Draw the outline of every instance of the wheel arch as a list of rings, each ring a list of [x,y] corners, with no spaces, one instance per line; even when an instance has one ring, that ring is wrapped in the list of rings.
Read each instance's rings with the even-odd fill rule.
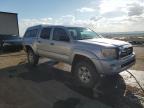
[[[80,58],[78,57],[82,58],[80,57],[86,58],[92,61],[93,58],[99,59],[98,58],[96,55],[97,54],[93,54],[95,53],[88,51],[90,50],[80,49],[75,49],[73,50],[74,54],[73,52],[70,59],[71,63],[72,64],[77,57]]]
[[[79,61],[81,61],[85,60],[91,63],[95,68],[97,71],[97,68],[95,64],[89,56],[79,54],[75,54],[75,55],[72,62],[72,66],[71,70],[73,74],[74,65]]]
[[[24,47],[24,51],[27,52],[29,51],[27,50],[32,50],[33,51],[32,47],[29,45],[25,45]]]

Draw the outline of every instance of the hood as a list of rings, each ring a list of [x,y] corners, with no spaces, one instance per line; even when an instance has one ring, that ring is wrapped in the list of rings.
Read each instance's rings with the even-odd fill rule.
[[[111,46],[115,46],[115,47],[119,46],[128,45],[129,43],[123,41],[111,39],[103,38],[97,38],[93,39],[81,40],[78,40],[78,42],[86,43],[89,44],[87,43],[94,44],[104,46],[108,46],[106,47]]]

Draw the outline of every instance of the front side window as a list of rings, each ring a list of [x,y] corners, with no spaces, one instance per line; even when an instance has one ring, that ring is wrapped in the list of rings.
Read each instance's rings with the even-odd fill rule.
[[[65,30],[61,28],[55,28],[53,34],[53,40],[58,41],[69,41],[69,38]]]
[[[51,28],[43,28],[41,33],[40,37],[44,39],[50,39]]]

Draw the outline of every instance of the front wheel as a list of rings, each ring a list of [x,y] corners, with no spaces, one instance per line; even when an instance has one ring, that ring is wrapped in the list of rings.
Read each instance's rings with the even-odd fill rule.
[[[82,61],[78,61],[74,66],[74,68],[73,72],[77,81],[80,85],[81,86],[85,87],[92,88],[96,85],[95,84],[99,82],[100,77],[96,70],[95,66],[92,64],[94,63],[92,63],[88,60],[84,60]]]
[[[28,63],[33,66],[36,66],[37,65],[39,60],[39,56],[35,54],[34,54],[33,50],[29,49],[31,50],[28,50],[27,55]]]

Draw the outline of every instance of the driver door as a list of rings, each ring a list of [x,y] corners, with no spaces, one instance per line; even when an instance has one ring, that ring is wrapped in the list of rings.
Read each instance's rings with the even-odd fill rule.
[[[51,53],[51,57],[54,57],[52,58],[57,59],[65,62],[69,62],[69,58],[71,54],[71,45],[70,38],[68,34],[64,28],[56,27],[53,29],[52,39],[50,43],[49,49]]]

